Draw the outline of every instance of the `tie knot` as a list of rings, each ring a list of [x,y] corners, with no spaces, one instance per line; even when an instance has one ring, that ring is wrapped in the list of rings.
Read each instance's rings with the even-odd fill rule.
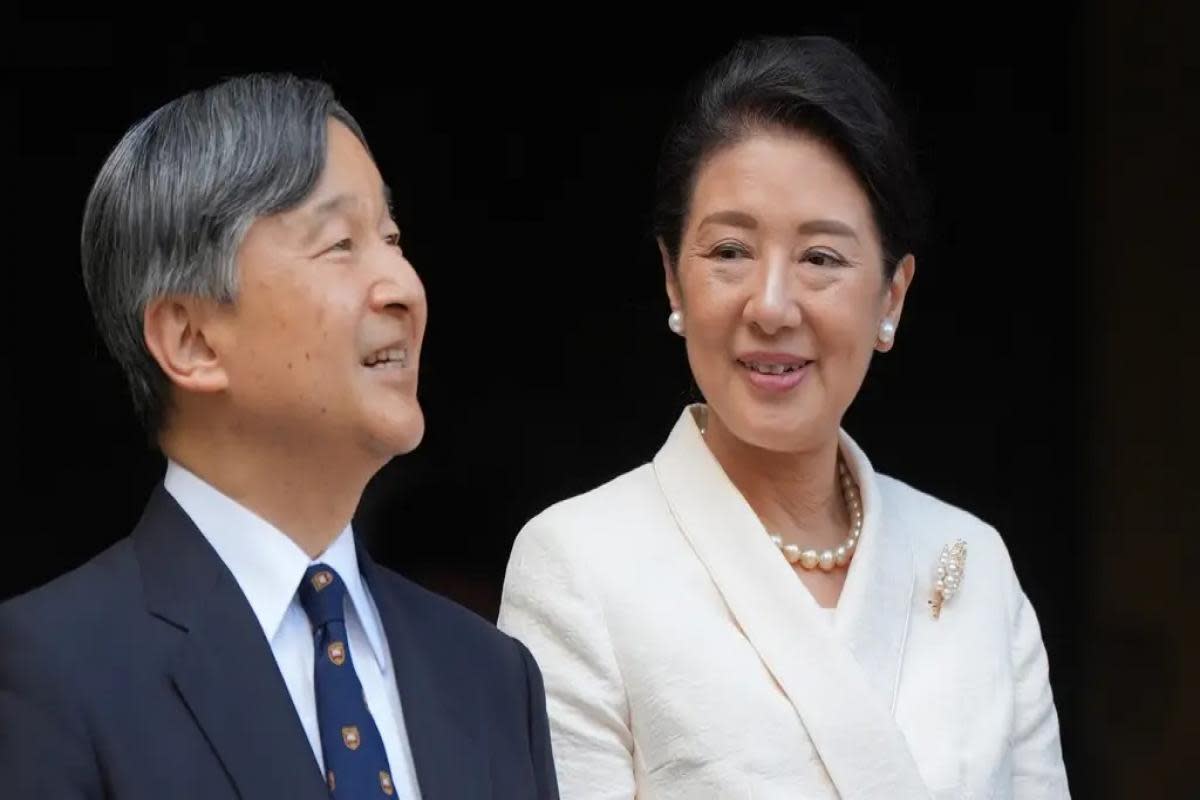
[[[347,592],[345,585],[336,572],[328,565],[317,563],[307,569],[299,589],[299,595],[301,604],[314,628],[319,628],[332,620],[344,620],[344,602]]]

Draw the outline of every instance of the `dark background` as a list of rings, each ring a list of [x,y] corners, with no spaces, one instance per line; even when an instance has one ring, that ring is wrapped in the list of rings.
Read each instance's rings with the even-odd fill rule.
[[[1193,27],[1138,3],[1046,4],[952,15],[810,11],[740,27],[697,11],[661,33],[588,11],[549,10],[524,24],[512,19],[465,33],[466,9],[452,27],[321,9],[302,20],[149,22],[133,17],[56,18],[25,9],[5,57],[17,81],[5,134],[16,139],[9,170],[6,368],[9,550],[21,552],[20,571],[6,568],[0,599],[33,587],[90,557],[128,532],[164,465],[137,427],[120,374],[96,337],[79,277],[77,240],[85,194],[108,151],[132,122],[181,93],[243,71],[282,70],[328,79],[364,129],[396,197],[408,253],[426,284],[431,312],[420,385],[429,431],[418,451],[389,465],[369,487],[357,521],[378,559],[494,620],[510,542],[526,519],[554,501],[594,486],[650,458],[693,393],[681,342],[667,330],[661,271],[648,229],[655,157],[671,109],[687,78],[745,33],[829,33],[848,41],[892,85],[911,117],[915,147],[935,208],[895,351],[878,359],[845,424],[880,469],[975,513],[1000,528],[1043,627],[1073,793],[1078,797],[1191,797],[1200,785],[1189,760],[1199,739],[1194,579],[1200,531],[1196,478],[1197,260],[1197,61]]]

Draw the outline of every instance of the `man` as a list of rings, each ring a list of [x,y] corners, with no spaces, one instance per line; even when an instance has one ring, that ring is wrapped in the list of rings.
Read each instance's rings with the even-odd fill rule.
[[[0,607],[0,794],[7,798],[358,798],[557,797],[540,671],[526,649],[471,613],[375,564],[356,543],[349,523],[366,483],[390,458],[417,447],[425,426],[415,390],[426,308],[422,285],[401,249],[385,186],[357,125],[324,84],[289,77],[249,76],[178,98],[131,129],[106,161],[87,202],[82,237],[83,278],[102,336],[127,375],[138,411],[169,462],[133,534],[74,572]]]

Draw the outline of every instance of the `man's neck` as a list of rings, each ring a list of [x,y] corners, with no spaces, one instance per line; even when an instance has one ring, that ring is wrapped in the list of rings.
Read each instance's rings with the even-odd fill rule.
[[[351,521],[367,482],[379,467],[351,459],[344,453],[320,452],[320,448],[302,448],[294,445],[258,441],[243,435],[226,435],[210,430],[202,432],[173,430],[162,435],[160,442],[164,454],[218,490],[270,523],[290,538],[311,558],[323,553]]]

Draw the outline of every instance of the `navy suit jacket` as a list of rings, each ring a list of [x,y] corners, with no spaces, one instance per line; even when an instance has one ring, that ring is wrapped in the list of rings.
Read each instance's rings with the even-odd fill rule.
[[[159,485],[133,534],[80,568],[35,591],[0,605],[0,796],[14,800],[29,798],[163,798],[328,800],[329,792],[263,632],[231,573],[169,493]],[[526,648],[473,613],[377,565],[360,548],[359,563],[387,634],[422,798],[558,798],[540,670]]]

